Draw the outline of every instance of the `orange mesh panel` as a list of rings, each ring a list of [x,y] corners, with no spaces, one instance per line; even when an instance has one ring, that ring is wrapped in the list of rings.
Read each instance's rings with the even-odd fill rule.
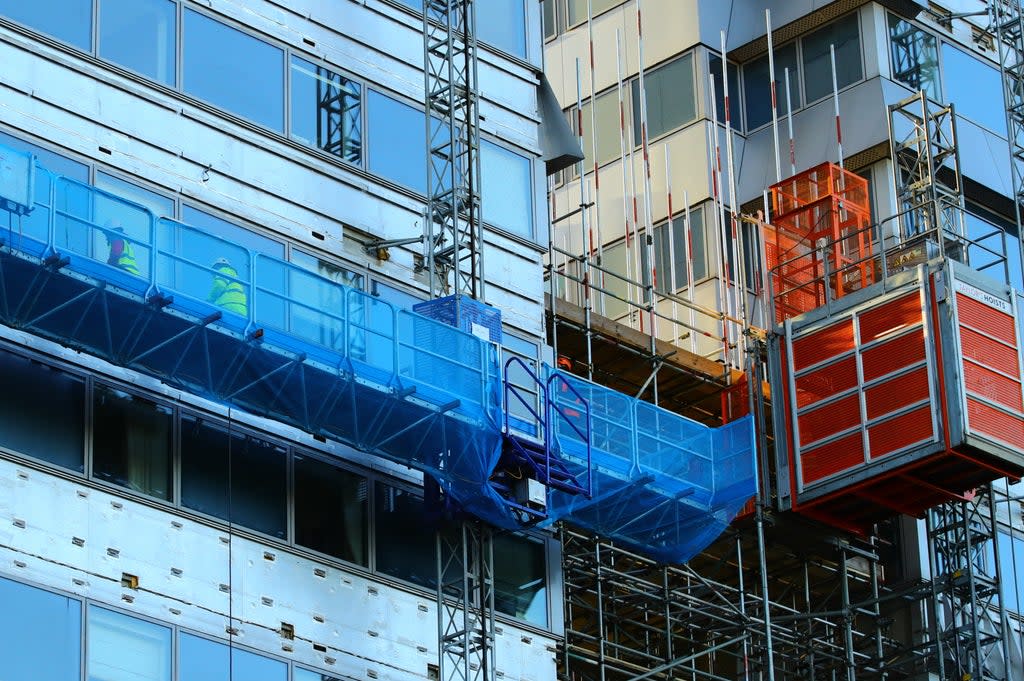
[[[922,323],[922,312],[919,292],[913,292],[861,314],[859,319],[860,339],[861,343],[866,344],[875,340],[888,333],[893,333],[904,327]]]
[[[853,328],[852,319],[847,319],[796,339],[793,344],[794,371],[798,371],[851,350],[853,346]]]
[[[864,458],[861,433],[856,432],[822,446],[802,451],[800,457],[802,480],[805,486],[826,477],[864,464]]]
[[[888,374],[910,365],[924,360],[926,356],[926,351],[923,328],[881,343],[861,353],[865,381],[870,381]]]
[[[810,411],[799,416],[800,446],[812,443],[857,425],[860,423],[859,395],[855,393],[829,404]]]
[[[869,420],[873,420],[929,397],[928,375],[925,366],[909,373],[895,377],[873,386],[865,391],[867,414]]]
[[[957,307],[959,321],[1013,346],[1017,346],[1016,332],[1013,317],[961,293],[957,293]]]
[[[1009,347],[987,336],[962,326],[960,330],[962,353],[963,357],[1019,379],[1018,355],[1015,348]]]
[[[933,436],[930,405],[925,405],[919,408],[869,427],[868,431],[871,457],[876,458],[893,453],[925,440],[931,440]]]
[[[1024,412],[1024,405],[1022,401],[1021,384],[1017,381],[972,362],[964,361],[963,366],[964,378],[966,389],[977,396],[985,398],[1009,408]]]
[[[834,364],[831,364],[798,377],[795,382],[798,409],[854,387],[857,385],[856,358],[852,355]]]
[[[972,432],[986,435],[1024,450],[1024,419],[1007,414],[995,408],[968,397],[967,406],[970,428]]]

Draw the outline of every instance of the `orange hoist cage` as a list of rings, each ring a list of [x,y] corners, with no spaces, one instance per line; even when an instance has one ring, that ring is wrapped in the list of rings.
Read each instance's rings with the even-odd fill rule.
[[[777,323],[824,305],[828,299],[836,299],[874,283],[876,277],[872,248],[868,186],[866,180],[831,163],[824,163],[771,186],[773,220],[764,227],[766,265],[770,272]]]

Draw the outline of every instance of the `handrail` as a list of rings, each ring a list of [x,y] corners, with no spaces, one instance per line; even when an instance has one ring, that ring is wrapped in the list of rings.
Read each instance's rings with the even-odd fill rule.
[[[574,404],[584,409],[586,430],[582,431],[573,421],[568,414],[557,404],[557,400],[548,399],[548,408],[556,415],[561,416],[562,420],[572,428],[586,447],[587,492],[587,498],[591,498],[593,494],[593,477],[592,473],[593,465],[593,432],[591,416],[591,405],[583,396],[557,369],[548,378],[546,385],[546,394],[551,395],[552,384],[557,380],[576,398]],[[553,426],[554,418],[549,418],[548,434],[549,442],[547,449],[548,465],[550,465],[550,459],[551,443],[553,439]]]
[[[519,365],[540,389],[538,396],[542,398],[542,403],[547,406],[548,400],[546,386],[534,370],[529,367],[522,358],[513,356],[506,361],[503,368],[504,398],[505,409],[504,414],[504,429],[506,433],[511,432],[509,423],[510,411],[510,392],[526,408],[540,426],[540,433],[546,443],[548,441],[547,420],[532,406],[526,400],[521,394],[521,389],[513,384],[509,377],[509,369],[514,363]]]

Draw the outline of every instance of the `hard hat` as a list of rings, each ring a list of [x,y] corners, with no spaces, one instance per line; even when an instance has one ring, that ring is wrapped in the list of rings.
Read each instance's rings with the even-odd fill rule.
[[[230,262],[224,257],[220,257],[213,263],[212,267],[217,268],[223,266],[230,266]]]

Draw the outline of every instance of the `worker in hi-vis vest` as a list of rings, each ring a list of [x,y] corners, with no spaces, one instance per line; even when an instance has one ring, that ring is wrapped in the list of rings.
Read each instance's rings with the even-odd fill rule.
[[[241,316],[247,316],[247,300],[244,288],[238,277],[238,273],[226,258],[220,258],[212,264],[214,274],[213,284],[207,301],[228,311]]]
[[[107,229],[104,233],[108,243],[109,249],[107,264],[137,276],[141,276],[135,257],[134,250],[131,244],[124,236],[124,228],[118,223],[107,223]]]

